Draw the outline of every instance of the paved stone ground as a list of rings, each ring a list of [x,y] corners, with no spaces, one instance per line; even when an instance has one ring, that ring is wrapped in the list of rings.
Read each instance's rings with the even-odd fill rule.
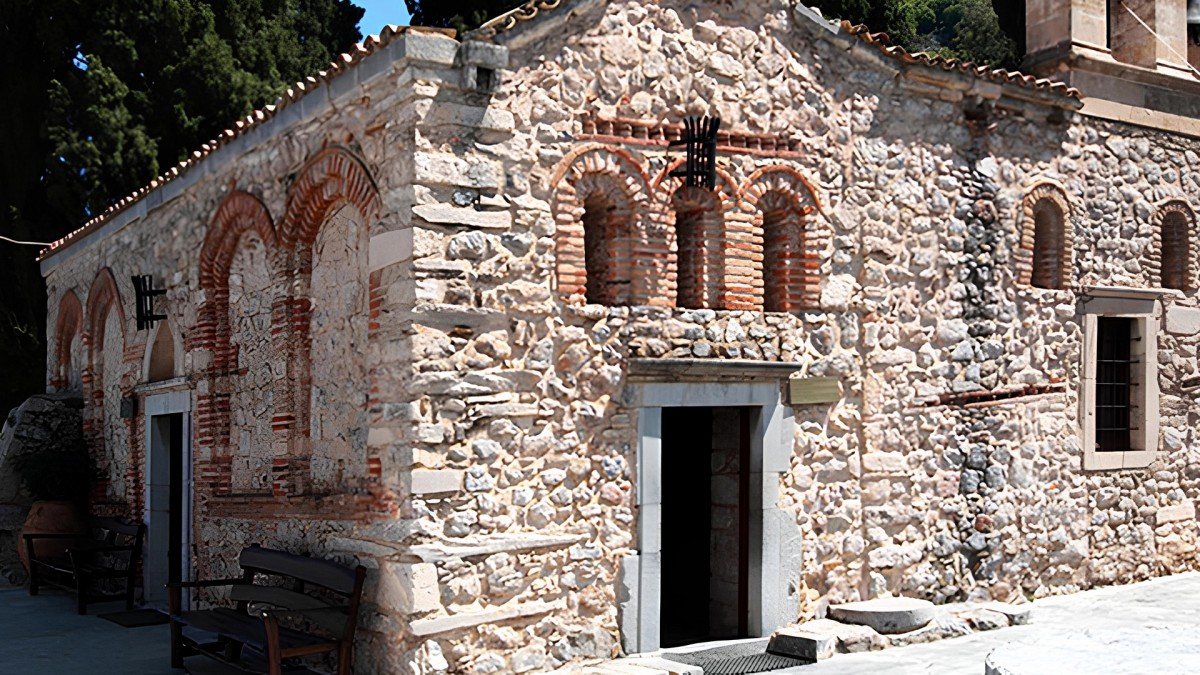
[[[0,673],[28,675],[91,675],[98,672],[107,675],[180,675],[183,671],[169,668],[169,634],[167,625],[127,628],[99,618],[95,614],[124,609],[121,603],[100,603],[88,606],[89,615],[81,616],[76,613],[73,599],[65,593],[47,590],[37,597],[30,597],[24,589],[0,589]]]
[[[855,675],[884,672],[889,675],[966,674],[983,675],[985,657],[997,648],[1012,672],[1024,675],[1136,675],[1140,673],[1167,675],[1200,673],[1200,573],[1187,573],[1127,586],[1112,587],[1035,601],[1033,623],[950,640],[861,654],[841,655],[817,664],[772,672],[777,675]],[[180,675],[168,666],[168,635],[166,625],[124,629],[93,614],[119,608],[94,605],[87,616],[76,615],[71,597],[51,590],[30,598],[23,589],[0,589],[0,673],[63,675],[102,673],[109,675]]]
[[[984,675],[986,655],[998,648],[997,657],[1015,675],[1136,675],[1142,673],[1167,675],[1200,673],[1200,573],[1186,573],[1130,585],[1105,588],[1035,601],[1032,623],[931,643],[860,654],[840,655],[818,664],[775,671],[771,675],[858,675],[866,673],[885,673],[889,675],[964,674]]]

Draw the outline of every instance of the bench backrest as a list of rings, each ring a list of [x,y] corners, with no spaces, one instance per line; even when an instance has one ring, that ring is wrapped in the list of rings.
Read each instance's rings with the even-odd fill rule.
[[[145,527],[144,523],[138,522],[131,522],[116,518],[92,517],[90,521],[90,527],[97,539],[109,545],[132,546],[136,551],[140,551],[144,539]]]
[[[352,639],[365,575],[365,567],[350,568],[334,562],[252,545],[241,552],[239,562],[249,583],[231,586],[231,597],[244,610],[249,603],[262,603],[289,610],[303,612],[304,618],[346,639]],[[301,582],[296,589],[253,584],[255,574],[285,577]],[[346,602],[337,606],[305,591],[305,584],[323,588],[345,598]]]

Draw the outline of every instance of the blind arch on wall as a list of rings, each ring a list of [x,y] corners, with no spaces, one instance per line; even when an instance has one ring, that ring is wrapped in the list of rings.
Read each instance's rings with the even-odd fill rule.
[[[1196,268],[1196,253],[1192,233],[1195,223],[1194,213],[1188,205],[1181,200],[1173,200],[1160,205],[1156,212],[1157,225],[1154,229],[1155,247],[1158,253],[1157,264],[1159,270],[1158,281],[1162,287],[1185,291],[1195,288]]]
[[[1044,183],[1033,188],[1023,201],[1021,235],[1017,258],[1019,283],[1046,289],[1062,289],[1070,287],[1073,274],[1073,229],[1070,205],[1065,193],[1056,185]]]

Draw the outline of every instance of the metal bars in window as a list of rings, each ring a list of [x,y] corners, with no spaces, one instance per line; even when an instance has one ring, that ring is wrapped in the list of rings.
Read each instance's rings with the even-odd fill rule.
[[[1133,328],[1133,319],[1126,317],[1098,317],[1097,330],[1095,393],[1095,438],[1097,452],[1122,452],[1131,450],[1133,396],[1134,392],[1133,364],[1137,363],[1132,354]]]
[[[670,142],[670,146],[686,146],[686,161],[684,166],[671,172],[670,176],[683,178],[686,187],[700,187],[710,190],[715,189],[716,179],[716,165],[715,161],[717,134],[720,124],[720,118],[688,116],[684,121],[684,139]]]

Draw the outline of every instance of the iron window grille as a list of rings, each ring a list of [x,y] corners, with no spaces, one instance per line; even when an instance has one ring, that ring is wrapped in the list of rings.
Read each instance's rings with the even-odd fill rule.
[[[1139,363],[1133,356],[1131,343],[1140,339],[1133,336],[1134,319],[1126,317],[1098,317],[1095,389],[1095,439],[1097,452],[1124,452],[1132,450],[1131,432],[1138,430],[1132,425],[1134,403],[1133,365]]]
[[[720,124],[720,118],[688,116],[684,121],[684,139],[670,142],[669,146],[678,146],[682,145],[686,147],[686,161],[684,166],[671,172],[670,176],[683,178],[686,187],[702,187],[712,191],[716,186],[716,165],[715,161],[717,134]]]

